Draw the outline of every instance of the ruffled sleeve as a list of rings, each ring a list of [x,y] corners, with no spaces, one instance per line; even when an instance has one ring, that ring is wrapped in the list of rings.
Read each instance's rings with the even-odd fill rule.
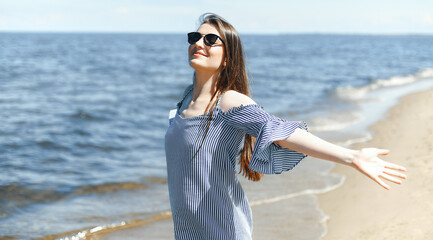
[[[227,124],[238,130],[242,131],[256,138],[256,141],[249,166],[251,170],[267,174],[279,174],[285,171],[291,170],[295,166],[307,155],[280,146],[273,141],[285,139],[289,137],[297,128],[308,130],[305,122],[301,121],[287,121],[270,114],[265,111],[260,105],[254,104],[250,104],[232,108],[222,115]]]

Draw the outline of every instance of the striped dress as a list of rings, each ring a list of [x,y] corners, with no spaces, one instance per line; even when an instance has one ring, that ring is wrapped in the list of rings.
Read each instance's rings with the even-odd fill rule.
[[[296,128],[307,129],[305,122],[291,122],[284,120],[265,112],[261,106],[256,104],[242,105],[232,108],[226,112],[219,108],[219,102],[222,96],[218,99],[206,138],[202,143],[207,124],[203,124],[203,120],[208,118],[209,113],[188,118],[181,117],[179,110],[188,94],[192,94],[192,86],[188,86],[189,90],[177,105],[176,113],[169,121],[169,127],[165,136],[165,145],[170,202],[174,226],[175,238],[179,240],[188,239],[238,239],[243,240],[252,239],[252,215],[248,201],[238,179],[238,172],[236,166],[246,133],[257,138],[253,151],[249,168],[255,171],[267,174],[278,174],[291,169],[307,155],[281,147],[272,141],[288,138]]]

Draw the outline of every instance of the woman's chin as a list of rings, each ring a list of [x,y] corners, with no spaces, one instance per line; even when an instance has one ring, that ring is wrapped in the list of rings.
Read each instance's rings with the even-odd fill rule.
[[[190,59],[189,64],[193,69],[195,66],[199,66],[200,65],[197,61],[197,59]]]
[[[205,65],[196,59],[192,59],[192,61],[191,59],[189,63],[190,67],[191,67],[196,70],[202,70],[208,68]]]
[[[208,71],[213,72],[218,70],[219,68],[219,66],[211,66],[201,63],[203,62],[197,61],[199,59],[191,59],[189,63],[190,67],[196,70],[197,71]]]

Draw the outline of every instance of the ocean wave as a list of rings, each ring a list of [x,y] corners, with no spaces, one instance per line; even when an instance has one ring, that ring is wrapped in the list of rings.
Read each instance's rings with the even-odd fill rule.
[[[314,195],[321,194],[334,190],[338,188],[343,184],[345,180],[345,176],[339,175],[337,176],[340,178],[340,181],[334,185],[323,188],[317,189],[306,189],[302,191],[287,194],[273,197],[272,198],[268,198],[252,201],[250,203],[251,206],[255,206],[273,203],[288,199],[297,197],[305,195]],[[336,176],[338,175],[333,174],[329,174],[332,175]]]
[[[108,119],[104,117],[98,116],[95,115],[85,111],[86,110],[79,109],[74,113],[69,116],[69,117],[73,119],[77,119],[91,121],[101,121],[108,120]]]
[[[340,130],[357,123],[364,119],[356,112],[339,112],[335,113],[329,114],[325,116],[313,117],[306,120],[309,124],[309,130],[313,132],[317,132],[332,131]]]
[[[79,195],[100,194],[104,194],[122,191],[132,191],[149,188],[149,184],[164,184],[168,181],[164,178],[154,177],[146,177],[145,179],[146,183],[130,182],[119,182],[105,183],[97,185],[93,185],[83,186],[73,191],[68,191],[68,192],[51,189],[33,189],[23,185],[15,184],[0,186],[0,216],[6,216],[11,212],[21,211],[20,209],[35,203],[47,203]]]
[[[72,132],[75,134],[77,134],[81,136],[90,136],[91,134],[87,131],[84,129],[76,129]]]
[[[143,183],[131,182],[115,182],[111,183],[106,183],[98,185],[93,185],[85,186],[81,187],[75,191],[74,191],[73,195],[80,195],[97,194],[101,194],[120,191],[123,190],[136,190],[146,188],[148,188],[148,185]]]
[[[63,194],[59,192],[54,190],[46,189],[41,190],[33,189],[27,187],[19,184],[12,184],[10,185],[0,186],[0,218],[8,216],[9,214],[22,211],[21,209],[31,204],[36,203],[43,203],[55,201],[64,198]]]
[[[354,144],[367,142],[368,141],[372,139],[372,135],[369,133],[368,132],[365,136],[357,138],[349,139],[345,141],[337,143],[339,145],[345,146],[348,147]]]
[[[373,80],[370,84],[364,86],[358,87],[349,86],[343,87],[338,87],[331,92],[332,96],[336,97],[343,100],[350,101],[354,101],[361,100],[367,93],[375,90],[380,88],[400,86],[412,83],[420,79],[433,78],[433,68],[426,68],[421,70],[414,74],[410,74],[405,76],[394,76],[387,79],[377,79]]]
[[[171,211],[167,211],[158,213],[154,216],[143,219],[137,219],[129,221],[123,221],[116,223],[109,224],[96,226],[75,231],[47,236],[39,239],[40,240],[51,240],[55,239],[64,240],[97,239],[101,239],[101,237],[108,233],[118,230],[135,227],[142,225],[149,224],[149,223],[165,219],[171,217]]]
[[[72,150],[68,147],[60,145],[59,142],[55,142],[48,140],[45,140],[41,141],[37,141],[36,144],[41,147],[45,149],[49,149],[63,151],[68,151]]]
[[[95,149],[96,149],[104,151],[125,151],[128,149],[123,147],[106,146],[98,144],[87,143],[83,143],[77,142],[79,143],[75,143],[75,146],[80,148]]]

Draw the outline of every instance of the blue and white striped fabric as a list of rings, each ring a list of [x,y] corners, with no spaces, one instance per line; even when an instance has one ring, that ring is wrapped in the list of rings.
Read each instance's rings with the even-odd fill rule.
[[[265,112],[261,106],[256,104],[236,106],[225,113],[218,105],[222,95],[218,100],[207,135],[200,149],[207,125],[203,120],[207,120],[208,114],[185,118],[181,117],[179,110],[186,96],[193,91],[191,85],[189,91],[178,104],[176,113],[170,121],[170,125],[165,136],[165,144],[170,202],[174,224],[175,238],[179,240],[186,239],[251,239],[252,231],[252,218],[250,206],[237,177],[236,165],[243,145],[243,141],[246,133],[257,138],[254,148],[250,164],[252,170],[268,174],[278,174],[291,169],[307,155],[281,147],[272,141],[288,138],[297,127],[307,130],[305,122],[291,122],[284,120]]]

